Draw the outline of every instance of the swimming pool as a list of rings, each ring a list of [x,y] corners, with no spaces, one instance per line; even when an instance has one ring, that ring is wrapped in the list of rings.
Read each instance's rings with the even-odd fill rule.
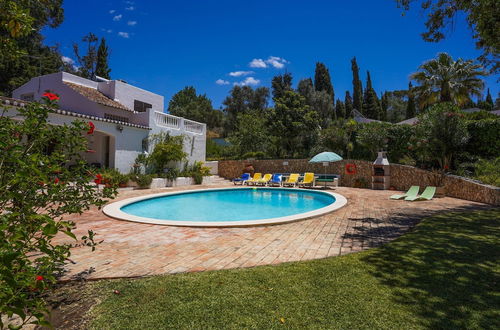
[[[343,196],[335,193],[303,189],[277,188],[228,188],[224,189],[207,189],[149,195],[128,199],[107,205],[102,212],[112,217],[125,220],[165,225],[222,227],[227,226],[242,226],[288,222],[328,213],[345,205],[347,201]]]

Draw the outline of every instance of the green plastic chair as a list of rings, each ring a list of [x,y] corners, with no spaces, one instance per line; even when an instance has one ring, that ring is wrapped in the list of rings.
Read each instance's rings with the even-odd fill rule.
[[[414,201],[431,200],[434,196],[436,191],[436,187],[428,186],[420,196],[408,197],[405,198],[405,200],[410,201]]]
[[[394,199],[396,200],[403,199],[409,197],[416,197],[418,194],[420,187],[418,186],[411,186],[408,191],[404,194],[398,194],[390,196],[390,199]]]

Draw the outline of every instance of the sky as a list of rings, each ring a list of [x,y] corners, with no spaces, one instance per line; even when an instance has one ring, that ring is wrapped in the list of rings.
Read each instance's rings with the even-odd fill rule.
[[[472,34],[463,18],[457,20],[444,41],[437,43],[425,43],[419,34],[424,31],[425,14],[417,7],[404,14],[394,0],[323,0],[267,0],[238,1],[232,0],[146,0],[124,1],[88,0],[84,1],[66,0],[63,5],[65,12],[64,22],[56,29],[44,28],[45,44],[59,44],[61,52],[68,61],[75,60],[71,45],[90,32],[105,38],[111,50],[110,63],[112,79],[122,79],[133,85],[165,96],[165,109],[171,96],[186,86],[194,86],[198,93],[207,95],[212,101],[215,108],[219,108],[234,84],[270,87],[271,78],[286,71],[293,74],[295,86],[300,79],[314,77],[315,62],[323,62],[329,68],[336,97],[343,99],[346,90],[352,90],[351,57],[356,57],[364,84],[367,70],[370,72],[374,88],[379,94],[386,90],[407,89],[410,74],[416,71],[421,63],[435,57],[438,52],[447,52],[455,58],[472,59],[480,55],[472,38]],[[486,81],[494,100],[500,90],[497,82],[498,76],[489,76]]]

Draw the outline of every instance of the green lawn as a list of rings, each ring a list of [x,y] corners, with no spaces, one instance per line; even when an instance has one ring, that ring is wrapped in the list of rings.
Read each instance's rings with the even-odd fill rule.
[[[487,211],[444,214],[423,220],[412,232],[381,248],[341,257],[245,269],[161,276],[144,279],[103,281],[92,284],[102,297],[100,303],[94,307],[90,315],[92,329],[216,328],[327,328],[358,329],[477,328],[500,328],[499,260],[500,256],[500,209]],[[112,294],[113,290],[119,290],[121,294]]]

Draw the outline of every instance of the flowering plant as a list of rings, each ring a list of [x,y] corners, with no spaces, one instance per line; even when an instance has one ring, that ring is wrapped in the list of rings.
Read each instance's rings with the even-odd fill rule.
[[[86,138],[82,133],[89,125],[78,120],[70,125],[49,125],[48,116],[58,98],[56,94],[44,93],[45,104],[33,102],[17,109],[17,113],[6,108],[0,111],[0,314],[10,316],[17,314],[23,321],[20,327],[30,322],[47,327],[45,301],[40,291],[52,288],[56,281],[75,244],[86,245],[95,249],[94,234],[91,230],[83,237],[77,238],[73,232],[75,223],[67,219],[68,215],[81,213],[93,205],[103,206],[106,198],[112,198],[116,192],[114,188],[105,188],[101,190],[92,181],[94,176],[81,156],[88,147]],[[68,235],[75,243],[62,243],[53,240],[57,235]],[[0,329],[5,327],[0,318]],[[24,120],[16,120],[20,115]]]

